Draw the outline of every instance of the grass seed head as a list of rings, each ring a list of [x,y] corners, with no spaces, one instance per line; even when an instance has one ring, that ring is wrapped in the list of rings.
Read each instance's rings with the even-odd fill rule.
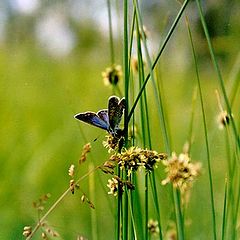
[[[230,115],[226,112],[228,111],[222,111],[217,117],[217,121],[219,129],[223,129],[228,125],[230,124]]]
[[[111,85],[117,85],[119,82],[122,76],[122,67],[119,65],[114,65],[111,67],[106,68],[104,72],[102,72],[102,75],[104,83],[106,86]]]
[[[127,170],[129,174],[133,171],[136,171],[141,167],[145,168],[146,171],[152,171],[157,165],[160,161],[167,158],[167,155],[164,153],[159,153],[155,151],[132,146],[128,149],[123,150],[119,155],[118,153],[119,163],[120,167]]]
[[[47,234],[44,232],[42,232],[41,235],[42,239],[44,239],[44,240],[48,239]]]
[[[75,165],[72,164],[69,168],[68,172],[69,176],[71,176],[73,179],[75,172]]]
[[[148,224],[148,228],[149,232],[151,235],[155,235],[159,234],[159,232],[158,221],[154,221],[153,219],[149,219]]]
[[[111,136],[113,135],[110,134],[106,135],[106,139],[107,140],[103,141],[103,146],[108,149],[109,154],[111,152],[117,152],[118,148],[119,150],[119,145],[121,145],[120,142],[123,138],[121,137]]]
[[[123,187],[123,185],[121,179],[117,177],[114,177],[108,180],[108,182],[107,187],[111,190],[107,193],[110,194],[111,196],[111,194],[116,197],[117,195],[118,197],[118,193],[122,194],[124,190]]]
[[[162,181],[162,184],[165,185],[171,182],[175,188],[179,188],[182,192],[184,192],[191,187],[191,184],[200,173],[201,165],[200,163],[191,163],[191,159],[189,158],[188,154],[181,153],[178,157],[175,152],[173,152],[171,158],[167,160],[162,161],[165,166],[166,166],[165,171],[167,173],[167,177]]]
[[[71,179],[69,184],[70,190],[72,193],[73,195],[75,191],[75,181],[72,179]]]
[[[87,157],[87,152],[88,154],[91,150],[91,145],[92,144],[88,143],[84,145],[81,157],[80,156],[79,165],[80,165],[85,162]]]
[[[27,238],[27,237],[31,235],[32,231],[32,227],[30,226],[25,226],[23,230],[23,236]]]

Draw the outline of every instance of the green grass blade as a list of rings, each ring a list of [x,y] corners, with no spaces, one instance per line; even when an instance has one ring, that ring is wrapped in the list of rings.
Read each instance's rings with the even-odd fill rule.
[[[230,73],[229,80],[228,80],[232,85],[230,93],[230,106],[233,106],[233,104],[236,98],[238,90],[239,90],[240,84],[240,52],[239,52],[236,60],[232,69]]]
[[[152,65],[150,56],[146,42],[146,38],[144,32],[143,26],[143,22],[141,16],[139,7],[138,2],[137,0],[134,1],[134,6],[136,10],[137,20],[137,27],[138,31],[141,30],[141,39],[138,41],[142,40],[147,60],[147,63],[150,70],[150,75],[152,80],[154,93],[157,103],[159,107],[158,108],[157,107],[159,116],[161,129],[163,134],[164,140],[165,145],[168,153],[169,152],[170,154],[170,146],[168,134],[166,126],[166,123],[163,111],[163,105],[162,107],[161,97],[158,91],[158,88],[155,79],[153,71],[151,67]],[[150,131],[148,118],[145,120],[147,121],[148,133],[148,139],[151,149],[151,144]],[[146,90],[143,91],[143,96],[145,101],[146,111],[147,116],[148,114],[146,95]],[[139,47],[141,50],[141,45],[139,42],[140,47]]]
[[[174,21],[170,29],[161,46],[156,58],[155,59],[150,70],[153,71],[155,67],[167,44],[175,29],[186,7],[190,0],[185,0]],[[141,89],[138,94],[134,103],[130,111],[126,120],[129,122],[131,118],[137,104],[143,92],[150,77],[150,73],[149,73],[146,78],[143,84]]]
[[[191,26],[187,25],[188,29],[189,37],[191,45],[192,51],[195,67],[197,81],[198,89],[200,97],[200,101],[202,114],[204,130],[205,141],[207,157],[207,162],[209,179],[210,195],[211,203],[212,215],[213,231],[213,235],[215,240],[217,239],[216,222],[216,217],[214,199],[213,183],[212,178],[212,170],[210,156],[210,152],[208,139],[208,135],[206,119],[205,110],[203,101],[202,90],[199,74],[197,59],[194,46],[191,32],[190,27]]]
[[[119,188],[118,190],[117,204],[116,215],[116,239],[120,239],[120,237],[122,234],[121,228],[122,222],[122,194],[120,194]],[[121,172],[120,167],[118,167],[118,170],[117,174],[120,179],[121,177]]]
[[[144,231],[143,225],[144,227],[143,220],[143,213],[140,200],[140,192],[138,183],[138,179],[137,179],[135,174],[133,174],[133,182],[134,186],[136,186],[135,190],[131,193],[133,193],[132,200],[133,204],[131,205],[133,206],[132,209],[135,219],[135,223],[137,232],[137,234],[139,237],[139,239],[144,239]]]
[[[133,15],[130,29],[130,33],[129,48],[129,62],[128,64],[129,68],[129,72],[128,74],[130,77],[131,63],[132,50],[133,44],[134,28],[135,27],[136,13],[134,8],[133,13]]]
[[[140,100],[141,109],[140,107],[141,119],[141,124],[142,132],[143,146],[146,147],[148,146],[151,150],[151,145],[150,128],[150,124],[148,116],[149,116],[148,111],[147,96],[146,89],[144,89],[143,96]],[[145,75],[144,68],[144,64],[142,52],[141,41],[141,36],[142,36],[139,31],[139,26],[138,19],[136,19],[136,28],[137,44],[138,54],[138,58],[139,86],[140,90],[142,85],[142,84],[144,81]],[[137,11],[135,7],[134,10],[135,13]]]
[[[178,239],[180,240],[184,240],[184,230],[183,217],[182,212],[180,207],[181,205],[181,200],[180,191],[178,189],[174,188],[173,190],[174,204],[174,205],[178,207],[175,207],[175,213],[177,221],[176,220],[177,227]]]
[[[149,198],[148,194],[149,190],[148,192],[148,180],[149,176],[147,172],[145,175],[145,239],[148,240],[148,221],[149,217],[148,206],[149,208],[148,203],[148,196]]]
[[[109,32],[110,52],[111,64],[113,65],[115,63],[114,48],[113,34],[112,29],[112,24],[111,9],[111,1],[109,0],[107,0],[108,17],[109,28]]]
[[[206,38],[208,44],[209,50],[215,70],[217,74],[219,83],[223,96],[230,119],[232,124],[231,124],[236,141],[237,145],[238,145],[238,149],[240,149],[240,138],[238,135],[238,133],[236,125],[233,117],[231,108],[227,95],[224,82],[222,77],[221,73],[213,48],[210,38],[206,23],[203,13],[203,11],[199,0],[196,0],[197,5],[198,7],[199,13]]]
[[[124,36],[123,43],[124,49],[123,49],[124,75],[124,80],[125,86],[124,84],[125,92],[125,97],[126,103],[124,119],[124,136],[126,140],[125,143],[125,147],[127,147],[128,141],[127,142],[128,136],[128,122],[130,121],[127,121],[128,117],[128,113],[129,97],[129,64],[128,66],[129,61],[129,57],[128,40],[128,1],[126,0],[124,0],[124,7],[123,11],[124,17]]]
[[[162,232],[161,219],[160,205],[159,205],[157,189],[156,187],[155,174],[153,170],[152,173],[150,175],[150,181],[152,190],[153,198],[154,203],[157,215],[157,218],[159,226],[159,239],[162,240],[163,238]]]
[[[237,239],[238,222],[239,209],[240,197],[240,189],[239,191],[240,184],[238,184],[238,193],[236,201],[236,204],[237,202],[234,214],[233,229],[233,239]]]
[[[98,228],[96,211],[91,211],[91,222],[92,238],[93,240],[97,240],[98,238]],[[91,201],[95,202],[96,197],[95,192],[96,194],[95,183],[95,176],[90,174],[89,177],[89,194]],[[91,169],[94,169],[94,164],[92,163],[91,162],[88,168],[90,173]]]
[[[191,147],[193,139],[193,127],[195,112],[196,103],[197,95],[197,88],[195,88],[193,93],[192,100],[191,115],[190,124],[189,128],[188,139],[189,145],[188,152],[191,153]]]
[[[223,210],[222,225],[222,235],[221,239],[223,240],[225,239],[225,235],[226,221],[226,216],[227,206],[228,190],[228,181],[229,180],[225,179],[225,184],[224,199]]]
[[[134,216],[136,215],[134,215],[132,206],[134,205],[130,204],[129,203],[130,215],[132,223],[133,232],[134,238],[132,238],[136,240],[138,239],[137,234],[135,221]],[[132,199],[130,192],[131,191],[127,191],[128,199],[129,197],[130,201],[128,202],[132,202],[131,199]]]

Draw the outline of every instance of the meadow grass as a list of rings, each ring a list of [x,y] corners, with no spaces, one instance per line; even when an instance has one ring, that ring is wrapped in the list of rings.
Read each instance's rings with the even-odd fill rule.
[[[13,110],[15,128],[11,129],[7,120],[2,135],[6,139],[15,135],[14,139],[9,140],[1,152],[3,158],[7,158],[14,164],[19,158],[17,169],[13,174],[21,171],[24,176],[20,184],[24,190],[22,197],[23,209],[19,211],[24,218],[25,225],[24,232],[26,239],[37,237],[68,239],[218,239],[238,239],[238,213],[240,196],[239,167],[239,72],[233,69],[232,82],[228,90],[221,71],[227,71],[220,67],[211,41],[200,1],[194,1],[195,11],[200,17],[213,67],[205,71],[200,68],[196,49],[194,32],[187,17],[189,0],[185,0],[180,6],[177,13],[160,45],[159,50],[153,53],[149,50],[149,37],[144,27],[144,16],[138,1],[134,0],[131,4],[124,0],[122,8],[116,9],[123,12],[122,57],[122,77],[117,68],[116,46],[113,35],[112,10],[114,6],[111,1],[107,0],[109,27],[110,70],[104,77],[109,76],[110,89],[105,91],[100,81],[93,87],[87,80],[83,83],[77,80],[83,72],[82,79],[97,78],[97,74],[104,68],[98,64],[81,63],[85,71],[77,72],[73,63],[60,64],[42,59],[35,63],[39,72],[27,68],[28,64],[27,60],[22,60],[22,52],[15,56],[23,66],[11,66],[18,74],[19,82],[15,82],[14,72],[8,71],[6,78],[12,80],[4,86],[5,91],[4,96],[13,99],[5,104],[5,114]],[[123,135],[119,137],[109,135],[106,145],[110,151],[102,146],[102,130],[75,123],[73,117],[78,111],[98,110],[106,107],[108,96],[119,93],[124,95],[126,102],[122,124]],[[170,42],[175,40],[173,34],[177,34],[179,24],[186,33],[185,44],[190,48],[192,65],[190,77],[169,68],[166,56]],[[35,203],[37,218],[30,221],[33,210],[28,208],[30,202],[43,194]],[[10,189],[16,187],[18,179],[10,181]],[[5,205],[12,191],[5,191]],[[41,76],[48,65],[48,76]],[[17,236],[4,233],[10,240]],[[10,94],[13,88],[19,99]],[[112,83],[114,73],[119,81]],[[220,116],[217,123],[214,116],[219,112]],[[48,79],[58,79],[54,84]],[[7,157],[11,151],[12,145],[16,149]],[[64,187],[66,191],[57,198]],[[208,83],[203,77],[212,78]],[[19,224],[15,223],[18,229],[14,232],[19,233]],[[5,167],[5,171],[11,174],[11,170]],[[8,183],[5,175],[3,185]],[[93,64],[98,67],[92,71]],[[218,123],[223,131],[218,130]],[[46,85],[50,91],[45,91]],[[117,140],[117,145],[111,145]],[[46,192],[51,192],[51,198]],[[30,80],[35,79],[34,85]]]

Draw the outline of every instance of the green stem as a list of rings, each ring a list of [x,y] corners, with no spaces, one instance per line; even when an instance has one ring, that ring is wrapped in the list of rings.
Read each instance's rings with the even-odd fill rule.
[[[209,179],[210,195],[211,201],[212,215],[213,231],[213,235],[215,240],[217,239],[216,224],[215,210],[214,197],[213,185],[212,178],[212,171],[210,157],[210,151],[209,147],[208,136],[205,111],[203,100],[202,89],[200,80],[198,67],[196,55],[191,32],[189,24],[188,26],[187,24],[189,36],[192,49],[193,57],[195,65],[195,69],[196,73],[198,87],[200,98],[201,108],[203,120],[204,130],[205,141],[207,156],[207,162]]]
[[[145,36],[143,32],[143,28],[138,7],[138,2],[134,0],[134,9],[137,14],[136,23],[137,31],[136,29],[137,35],[138,57],[139,80],[140,84],[139,83],[140,90],[144,80],[145,76],[144,67],[143,57],[141,43],[141,37],[144,42],[145,42]],[[148,145],[151,150],[151,144],[150,130],[150,126],[149,117],[148,119],[149,114],[147,100],[147,96],[146,89],[144,89],[143,94],[143,99],[141,102],[141,111],[142,115],[143,127],[142,133],[146,136],[147,134]],[[146,147],[146,142],[144,137],[143,136],[144,142],[144,147]],[[141,30],[141,35],[139,31],[139,30]],[[145,49],[147,53],[148,53],[147,49]],[[140,22],[140,27],[139,24],[139,20]],[[147,61],[150,62],[150,61],[151,60]]]
[[[222,225],[222,238],[220,239],[224,240],[225,233],[226,219],[227,202],[228,192],[228,182],[226,178],[225,183],[225,188],[224,199],[223,210]]]
[[[185,0],[184,4],[183,4],[170,29],[160,48],[159,52],[152,65],[151,70],[152,71],[153,71],[155,67],[167,44],[177,25],[186,7],[190,0]],[[129,122],[131,118],[137,104],[143,92],[150,77],[150,73],[149,73],[146,78],[143,84],[141,89],[138,94],[134,103],[127,117],[126,121]]]
[[[128,222],[129,215],[128,210],[128,206],[131,205],[131,200],[129,203],[128,198],[128,191],[129,191],[126,186],[125,189],[125,191],[123,197],[124,195],[124,203],[123,208],[124,210],[123,215],[124,213],[123,218],[123,239],[127,240],[128,238],[128,228],[129,220]],[[129,180],[127,174],[127,170],[125,171],[124,180]]]
[[[98,228],[97,219],[97,215],[96,211],[91,211],[91,222],[92,238],[93,240],[97,240],[98,238]],[[96,199],[96,192],[95,185],[96,187],[95,181],[95,177],[94,175],[90,175],[89,178],[89,192],[90,198],[94,203]],[[94,168],[94,164],[92,163],[90,163],[88,169],[89,167],[89,172]]]
[[[177,225],[177,229],[178,237],[179,240],[184,240],[184,229],[183,218],[181,210],[181,207],[178,206],[181,206],[181,200],[180,193],[178,189],[173,189],[174,202],[175,206],[175,211],[177,222],[176,220]]]
[[[123,40],[124,49],[123,53],[124,59],[124,65],[125,91],[125,95],[126,105],[124,119],[124,130],[125,146],[127,149],[128,139],[128,122],[130,121],[127,121],[128,117],[128,112],[129,94],[129,69],[128,63],[129,61],[128,56],[129,58],[128,41],[128,0],[124,0],[124,42]]]
[[[234,240],[236,235],[236,234],[238,227],[238,220],[237,222],[238,216],[239,205],[240,199],[240,192],[238,188],[238,193],[236,203],[237,201],[236,210],[236,211],[234,215]]]
[[[153,198],[156,210],[158,223],[159,225],[159,239],[161,240],[163,239],[162,232],[161,222],[160,207],[158,201],[158,196],[157,189],[156,185],[155,176],[154,170],[153,170],[150,176],[150,178],[152,189]]]
[[[130,31],[130,36],[129,51],[129,60],[128,64],[129,68],[128,76],[130,76],[130,72],[131,68],[130,69],[131,63],[132,49],[133,43],[134,29],[135,25],[136,13],[135,9],[133,10],[133,14],[132,21]]]
[[[145,239],[148,240],[148,220],[149,216],[147,215],[149,215],[148,210],[148,173],[146,173],[145,178]]]
[[[192,99],[191,117],[189,130],[188,137],[189,145],[188,152],[190,155],[191,151],[191,148],[193,136],[193,128],[194,118],[195,108],[197,96],[197,88],[195,88],[194,91]]]
[[[124,136],[125,140],[124,145],[127,149],[128,145],[128,122],[126,121],[128,114],[129,94],[128,96],[129,90],[129,60],[128,39],[128,0],[124,0],[123,12],[124,18],[124,35],[123,44],[124,48],[123,48],[124,74],[125,92],[125,96],[126,104],[124,118]],[[128,238],[128,199],[127,194],[125,191],[123,194],[125,199],[124,204],[122,222],[122,228],[123,239],[127,240]],[[124,179],[128,178],[127,177],[127,173],[125,173]]]
[[[205,20],[203,13],[203,11],[200,3],[199,0],[196,0],[198,8],[201,21],[204,31],[208,45],[210,53],[214,67],[218,77],[220,87],[223,95],[227,110],[228,113],[230,118],[232,129],[233,127],[233,131],[238,147],[239,150],[240,146],[240,138],[238,135],[237,127],[236,126],[233,116],[231,108],[227,95],[225,88],[224,82],[221,74],[219,66],[216,59],[212,44],[210,38]]]
[[[134,237],[133,239],[135,240],[139,239],[137,237],[137,233],[136,229],[135,225],[136,226],[134,218],[133,208],[131,207],[134,205],[130,204],[129,206],[131,219],[132,223],[132,225]],[[128,190],[127,195],[128,193],[128,198],[131,199],[130,203],[131,201],[132,203],[132,199],[131,195]]]
[[[136,34],[137,40],[138,66],[139,85],[140,90],[141,89],[142,83],[144,80],[144,70],[142,53],[141,44],[141,39],[139,31],[139,27],[138,20],[136,17]],[[146,126],[147,116],[148,116],[145,111],[147,102],[146,104],[145,98],[140,98],[140,108],[141,124],[141,128],[143,144],[144,148],[146,147]],[[146,96],[146,89],[144,89],[144,96]],[[136,12],[136,8],[134,8],[135,11],[133,12]]]
[[[232,83],[231,91],[230,96],[230,106],[233,106],[233,104],[236,98],[238,90],[240,86],[240,80],[239,82],[240,72],[240,67],[239,69],[240,63],[240,52],[239,52],[235,63],[230,74],[229,81],[231,83]]]
[[[113,33],[112,30],[112,24],[111,9],[111,4],[110,0],[107,0],[108,17],[109,27],[109,31],[110,47],[110,52],[111,62],[112,66],[113,66],[115,62],[114,51]]]

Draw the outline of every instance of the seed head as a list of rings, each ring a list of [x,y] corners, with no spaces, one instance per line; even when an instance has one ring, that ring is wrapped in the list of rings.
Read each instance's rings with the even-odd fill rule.
[[[106,86],[111,85],[117,85],[122,76],[122,69],[120,65],[114,65],[111,67],[106,68],[104,72],[102,72],[102,75],[104,83]]]
[[[42,239],[44,239],[44,240],[48,239],[47,234],[44,232],[42,232],[41,235]]]
[[[147,171],[152,171],[156,166],[157,168],[157,163],[161,160],[166,159],[167,155],[164,153],[160,153],[160,154],[155,151],[146,149],[142,149],[138,147],[131,147],[128,149],[126,149],[119,154],[118,155],[119,163],[118,163],[122,169],[126,169],[127,170],[129,174],[133,171],[137,171],[139,167],[143,167]]]
[[[217,120],[219,129],[223,129],[225,127],[230,124],[230,115],[226,112],[228,111],[223,111],[217,116]]]
[[[92,144],[88,143],[84,145],[81,157],[80,156],[79,165],[81,165],[84,161],[85,163],[87,156],[87,152],[88,154],[91,150],[91,145]]]
[[[157,235],[159,232],[158,221],[153,221],[155,220],[151,219],[148,221],[148,229],[151,235]]]
[[[121,137],[119,138],[120,137],[113,136],[109,134],[107,136],[106,134],[106,139],[107,140],[103,141],[103,146],[108,149],[109,154],[111,152],[117,151],[118,150],[120,141],[124,138]]]
[[[37,209],[39,211],[43,211],[44,209],[44,207],[46,203],[51,196],[51,194],[49,193],[42,195],[37,201],[33,202],[33,207]]]
[[[114,195],[112,196],[117,196],[118,194],[118,190],[119,190],[121,194],[124,190],[123,189],[123,184],[122,184],[120,179],[116,177],[114,177],[108,180],[108,182],[107,187],[111,190],[107,193],[110,194]]]
[[[25,226],[23,230],[23,236],[27,238],[27,237],[31,235],[32,231],[32,227],[30,226]]]
[[[75,191],[75,181],[72,179],[71,178],[69,185],[70,190],[72,193],[73,195]]]
[[[147,171],[151,171],[155,168],[156,168],[158,163],[162,160],[166,159],[167,155],[164,153],[159,153],[155,151],[154,151],[133,146],[128,149],[124,149],[120,152],[122,153],[115,153],[111,156],[109,160],[105,162],[101,169],[106,173],[111,173],[118,164],[122,170],[123,169],[127,170],[128,174],[129,175],[130,175],[132,171],[136,171],[141,167],[145,169]]]
[[[75,165],[72,164],[69,168],[68,172],[69,176],[71,176],[73,179],[75,172]]]
[[[167,173],[167,177],[162,181],[162,184],[165,185],[170,182],[172,183],[175,188],[178,188],[183,192],[191,187],[191,184],[195,178],[199,175],[201,167],[201,163],[191,163],[189,156],[186,154],[182,153],[178,156],[173,151],[171,158],[167,160],[162,161],[165,166],[166,166],[165,171]]]

